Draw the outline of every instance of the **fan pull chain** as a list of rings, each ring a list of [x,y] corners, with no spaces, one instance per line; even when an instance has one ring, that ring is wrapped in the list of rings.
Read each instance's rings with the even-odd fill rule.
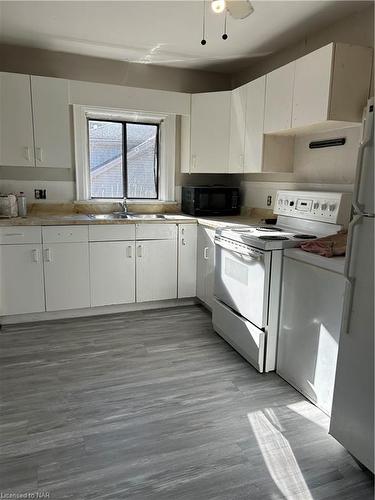
[[[203,11],[202,30],[202,36],[201,45],[206,45],[207,42],[205,38],[206,32],[206,0],[203,0]]]
[[[224,26],[224,32],[222,36],[223,41],[228,39],[227,28],[227,10],[225,9]]]

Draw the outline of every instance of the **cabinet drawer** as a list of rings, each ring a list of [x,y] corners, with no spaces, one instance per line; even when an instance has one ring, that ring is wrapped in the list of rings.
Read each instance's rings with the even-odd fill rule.
[[[112,225],[93,225],[89,226],[89,241],[118,241],[135,240],[135,224],[116,224]]]
[[[177,239],[177,224],[155,223],[143,223],[141,224],[136,224],[136,240],[152,240]]]
[[[48,226],[48,227],[42,227],[43,243],[53,243],[76,242],[88,242],[88,226]]]
[[[0,227],[0,244],[21,244],[25,243],[36,244],[41,243],[41,227],[39,226],[32,227],[16,226],[10,226],[8,227]]]

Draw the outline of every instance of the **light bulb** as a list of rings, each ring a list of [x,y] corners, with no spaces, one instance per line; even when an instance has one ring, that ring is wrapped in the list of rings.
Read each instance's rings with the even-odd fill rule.
[[[213,12],[218,14],[223,12],[225,10],[226,4],[225,0],[212,0],[211,5]]]

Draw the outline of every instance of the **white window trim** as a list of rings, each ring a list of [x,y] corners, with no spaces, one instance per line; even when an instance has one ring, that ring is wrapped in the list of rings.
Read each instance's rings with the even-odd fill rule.
[[[76,195],[77,201],[86,201],[102,203],[106,201],[105,199],[91,200],[90,195],[89,160],[88,155],[88,139],[87,118],[99,119],[102,118],[123,121],[159,123],[160,127],[159,188],[159,194],[158,199],[139,199],[140,203],[175,202],[176,134],[176,114],[170,114],[139,112],[128,110],[78,105],[73,105],[74,137],[75,150],[76,190]],[[108,201],[114,203],[113,199]],[[130,200],[136,202],[139,200]]]

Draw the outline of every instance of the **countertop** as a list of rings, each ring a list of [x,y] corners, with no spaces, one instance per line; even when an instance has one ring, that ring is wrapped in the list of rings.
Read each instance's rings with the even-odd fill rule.
[[[67,225],[126,224],[153,223],[175,223],[173,224],[182,223],[196,223],[214,228],[224,225],[244,225],[257,224],[261,221],[260,217],[241,216],[206,218],[197,218],[192,216],[181,214],[165,214],[165,219],[145,219],[141,218],[121,219],[95,219],[91,218],[86,214],[42,214],[38,215],[31,215],[25,218],[18,217],[16,218],[0,218],[0,227],[19,226],[44,226]]]

